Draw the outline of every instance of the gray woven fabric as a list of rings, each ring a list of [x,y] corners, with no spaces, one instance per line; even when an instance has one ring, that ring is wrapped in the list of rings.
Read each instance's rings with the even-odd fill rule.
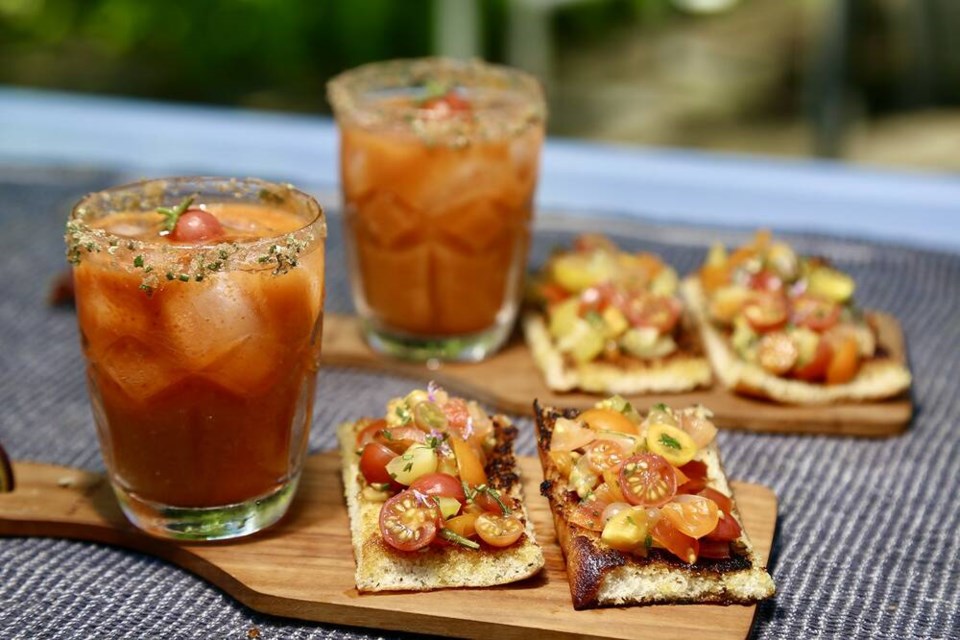
[[[906,330],[915,377],[917,418],[906,436],[884,440],[766,435],[722,431],[719,442],[731,477],[772,486],[780,499],[779,522],[771,566],[778,589],[777,597],[761,606],[753,632],[757,638],[820,637],[960,638],[958,591],[960,584],[960,499],[957,381],[960,371],[960,256],[809,236],[791,237],[801,250],[824,253],[857,276],[861,303],[897,314]],[[70,204],[82,193],[117,182],[120,177],[98,173],[40,171],[0,167],[0,440],[13,457],[102,470],[83,380],[83,370],[73,313],[45,305],[46,283],[63,267],[61,229]],[[363,638],[404,636],[281,619],[257,614],[182,570],[136,553],[62,539],[0,539],[0,637],[14,638],[244,638],[255,627],[263,638]],[[410,389],[414,381],[346,369],[327,369],[321,374],[310,450],[333,449],[332,425],[352,415],[378,413],[386,399]],[[742,233],[657,226],[624,219],[601,223],[623,246],[659,252],[682,272],[694,268],[711,239],[740,240]],[[350,311],[338,219],[331,219],[327,309],[333,313]],[[579,228],[597,228],[596,220],[542,216],[531,260],[535,265]],[[518,450],[523,454],[534,453],[530,421],[524,417]]]

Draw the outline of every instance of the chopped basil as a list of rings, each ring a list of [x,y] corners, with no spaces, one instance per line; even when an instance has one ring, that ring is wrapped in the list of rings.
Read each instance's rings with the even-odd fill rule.
[[[681,450],[682,447],[679,441],[670,436],[666,434],[661,434],[659,439],[662,444],[667,447],[671,448],[675,450]]]

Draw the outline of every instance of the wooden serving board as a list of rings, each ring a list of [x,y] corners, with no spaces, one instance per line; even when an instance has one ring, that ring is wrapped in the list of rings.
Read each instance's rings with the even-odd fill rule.
[[[405,375],[424,380],[435,380],[448,389],[492,405],[505,412],[531,415],[534,398],[549,406],[588,408],[603,396],[578,392],[558,393],[548,388],[521,337],[514,338],[501,352],[481,363],[416,363],[386,358],[373,352],[362,339],[356,318],[329,314],[325,319],[323,339],[323,361],[330,365],[354,366]],[[807,406],[784,405],[734,394],[716,383],[712,387],[685,393],[629,396],[634,405],[643,411],[660,401],[676,406],[702,404],[714,411],[716,424],[720,427],[765,432],[884,437],[902,433],[910,423],[913,407],[909,393],[883,402]],[[878,329],[878,342],[892,357],[902,362],[906,361],[905,341],[899,323],[890,315],[873,312],[872,317]]]
[[[342,495],[338,454],[330,452],[308,458],[299,491],[288,515],[274,527],[253,536],[233,541],[201,544],[166,541],[140,533],[124,520],[105,477],[79,470],[37,463],[15,462],[16,490],[0,495],[0,536],[43,536],[94,541],[130,548],[163,558],[207,580],[251,608],[269,614],[337,624],[472,638],[648,638],[652,640],[678,637],[745,638],[751,626],[756,606],[669,605],[574,612],[547,500],[539,495],[540,466],[533,458],[520,458],[526,502],[547,562],[541,574],[522,582],[495,588],[442,590],[426,593],[398,593],[358,594],[354,584],[354,565],[347,514]],[[747,530],[762,557],[768,558],[775,529],[777,506],[775,494],[764,486],[733,482],[733,488]]]

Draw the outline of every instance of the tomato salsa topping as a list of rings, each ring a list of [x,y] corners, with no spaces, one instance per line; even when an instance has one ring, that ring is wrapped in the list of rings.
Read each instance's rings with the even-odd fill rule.
[[[855,283],[849,275],[834,268],[824,258],[800,256],[787,244],[773,240],[769,232],[759,230],[752,242],[729,253],[720,243],[712,247],[699,273],[700,282],[708,299],[708,313],[711,321],[729,335],[732,347],[743,359],[756,364],[772,375],[817,383],[840,384],[848,382],[856,376],[863,361],[875,355],[877,337],[853,301]]]
[[[717,430],[711,420],[712,413],[700,406],[676,410],[658,403],[644,417],[620,396],[613,396],[572,418],[556,418],[550,445],[550,457],[554,460],[575,505],[569,510],[568,521],[573,525],[599,533],[601,542],[619,551],[645,557],[655,548],[691,564],[701,557],[715,559],[728,558],[742,533],[728,489],[709,477],[707,463],[702,460],[702,451],[714,440]]]
[[[657,257],[648,253],[631,253],[622,251],[609,239],[601,235],[591,234],[578,237],[572,250],[558,253],[551,257],[533,288],[533,294],[546,313],[549,332],[565,356],[578,363],[600,360],[614,360],[625,355],[646,360],[662,359],[677,350],[676,338],[682,307],[677,291],[677,273]]]
[[[386,415],[381,419],[362,419],[355,424],[363,499],[384,503],[379,515],[379,529],[384,542],[397,551],[409,552],[432,546],[440,547],[454,545],[476,550],[482,547],[508,547],[521,539],[526,527],[516,501],[489,484],[485,465],[496,444],[493,419],[475,402],[452,396],[432,382],[426,390],[418,389],[401,398],[389,400]]]

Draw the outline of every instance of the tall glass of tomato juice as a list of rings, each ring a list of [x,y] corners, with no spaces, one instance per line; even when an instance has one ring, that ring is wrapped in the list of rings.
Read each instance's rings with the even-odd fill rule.
[[[307,444],[320,353],[324,295],[325,217],[316,200],[293,188],[252,179],[176,178],[135,183],[88,195],[75,206],[66,228],[67,255],[73,266],[78,321],[95,423],[112,486],[124,513],[135,525],[156,536],[201,540],[231,538],[255,532],[277,521],[285,512],[296,489]]]
[[[481,360],[498,349],[509,335],[519,307],[533,212],[533,200],[544,133],[545,106],[541,87],[533,77],[520,71],[475,61],[416,59],[377,63],[356,68],[333,79],[327,87],[340,132],[340,166],[353,299],[368,343],[379,352],[409,359]]]

